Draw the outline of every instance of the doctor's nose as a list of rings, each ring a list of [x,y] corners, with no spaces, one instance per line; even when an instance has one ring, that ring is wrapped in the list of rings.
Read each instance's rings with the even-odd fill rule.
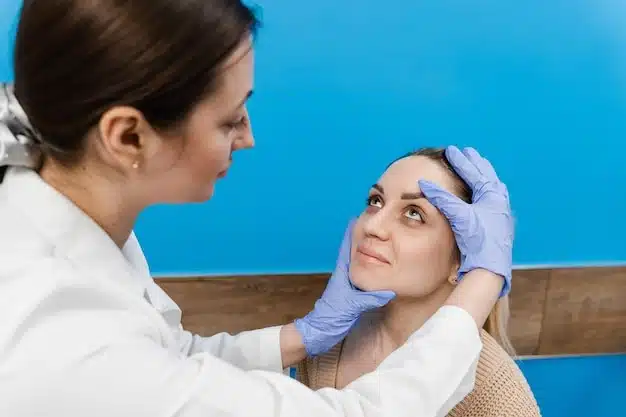
[[[254,137],[251,130],[249,129],[245,132],[233,142],[233,150],[239,150],[253,148],[255,144]]]
[[[247,110],[246,111],[246,124],[244,129],[240,136],[236,138],[233,144],[233,150],[239,150],[253,148],[255,144],[254,136],[252,130],[252,128]]]

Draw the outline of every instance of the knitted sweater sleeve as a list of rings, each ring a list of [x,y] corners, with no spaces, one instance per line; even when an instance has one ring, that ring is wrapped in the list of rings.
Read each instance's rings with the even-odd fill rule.
[[[540,410],[531,389],[521,371],[513,360],[496,345],[495,341],[491,340],[492,343],[485,343],[478,366],[475,389],[447,415],[451,417],[541,417]]]

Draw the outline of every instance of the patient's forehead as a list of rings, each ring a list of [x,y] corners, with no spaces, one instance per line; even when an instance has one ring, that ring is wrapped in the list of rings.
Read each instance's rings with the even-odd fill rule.
[[[383,174],[378,180],[378,184],[383,187],[385,195],[389,197],[399,197],[400,194],[408,192],[420,192],[417,180],[427,180],[432,182],[452,193],[457,194],[457,186],[453,175],[442,163],[423,156],[411,156],[399,160],[392,164]]]

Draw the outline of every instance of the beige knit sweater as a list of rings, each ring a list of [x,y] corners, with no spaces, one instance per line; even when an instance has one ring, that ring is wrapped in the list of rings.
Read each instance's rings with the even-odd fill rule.
[[[478,363],[475,389],[447,415],[451,417],[540,417],[539,407],[525,378],[513,360],[486,331],[481,330],[481,336],[483,347]],[[296,377],[302,383],[315,390],[326,387],[335,387],[336,376],[343,344],[339,344],[322,356],[307,359],[298,365]]]

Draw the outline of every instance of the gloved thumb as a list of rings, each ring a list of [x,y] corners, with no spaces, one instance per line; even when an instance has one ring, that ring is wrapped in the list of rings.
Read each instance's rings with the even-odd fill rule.
[[[337,263],[345,267],[347,267],[349,260],[351,249],[352,237],[352,233],[354,226],[356,222],[356,218],[351,218],[345,230],[344,234],[340,248]]]
[[[429,181],[423,180],[419,180],[418,185],[421,191],[428,200],[432,204],[440,211],[441,211],[451,224],[460,214],[467,204],[464,201],[435,184]]]

